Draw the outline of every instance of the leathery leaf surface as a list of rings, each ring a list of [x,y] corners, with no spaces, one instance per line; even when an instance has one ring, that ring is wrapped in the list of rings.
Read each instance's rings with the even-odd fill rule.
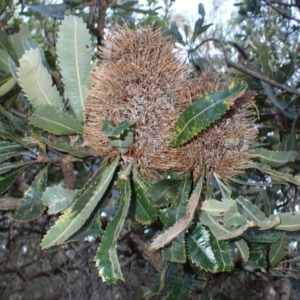
[[[129,210],[131,196],[130,177],[129,179],[131,165],[129,165],[121,170],[118,175],[118,184],[121,193],[121,197],[118,211],[114,218],[108,225],[106,229],[99,248],[94,259],[99,270],[99,276],[109,285],[115,284],[119,279],[124,280],[118,258],[116,249],[117,245],[117,241],[123,228],[124,222]]]

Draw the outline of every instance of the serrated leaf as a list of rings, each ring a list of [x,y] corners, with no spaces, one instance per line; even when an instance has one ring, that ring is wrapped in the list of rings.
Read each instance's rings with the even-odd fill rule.
[[[124,280],[119,263],[116,249],[117,245],[117,241],[120,234],[122,230],[129,208],[131,196],[130,177],[129,179],[131,165],[120,171],[118,175],[118,184],[121,193],[121,197],[118,211],[111,222],[108,225],[103,236],[101,244],[96,253],[94,260],[99,271],[99,275],[108,285],[115,284],[119,279]]]
[[[163,179],[153,184],[146,195],[152,205],[159,207],[162,206],[166,206],[176,198],[179,192],[179,188],[181,183],[181,180],[177,179]]]
[[[200,219],[201,223],[209,227],[210,230],[213,234],[218,240],[223,240],[232,239],[237,237],[243,234],[243,232],[253,225],[253,223],[248,221],[239,227],[235,228],[229,228],[225,227],[222,221],[221,222],[219,217],[213,217],[204,211],[201,211],[200,215]]]
[[[242,239],[235,241],[234,243],[240,252],[241,255],[245,264],[246,263],[248,262],[250,253],[249,250],[247,243]]]
[[[212,235],[210,235],[210,243],[218,263],[218,267],[217,272],[227,272],[233,270],[234,266],[234,265],[231,254],[231,250],[228,242],[219,240],[217,239]]]
[[[18,58],[21,58],[24,53],[24,50],[22,41],[23,37],[29,37],[30,35],[30,31],[28,26],[26,22],[22,23],[19,32],[16,34],[10,35],[9,38],[15,53],[16,53],[16,57],[13,55],[12,55],[14,59],[15,62],[18,63]]]
[[[279,182],[288,183],[292,183],[296,185],[300,185],[300,177],[298,176],[293,176],[289,174],[276,171],[272,169],[267,165],[265,165],[261,163],[256,163],[252,162],[251,165],[251,167],[253,167],[263,172],[268,174],[275,180]]]
[[[54,226],[52,226],[43,239],[41,245],[43,249],[52,247],[52,246],[60,244],[64,242],[78,230],[79,230],[92,213],[97,205],[102,199],[107,189],[111,182],[116,169],[118,165],[119,157],[117,157],[111,165],[104,170],[104,166],[98,169],[97,171],[77,194],[72,204],[67,211],[57,221]]]
[[[262,188],[260,188],[259,191],[259,193],[264,203],[264,211],[267,216],[270,216],[274,210],[273,204],[272,203],[270,199],[266,190]]]
[[[0,153],[6,153],[17,150],[17,149],[21,149],[23,147],[20,144],[8,142],[6,141],[0,141]]]
[[[130,130],[132,125],[126,120],[122,122],[117,126],[115,126],[109,122],[107,118],[106,118],[103,123],[101,130],[102,133],[108,137],[119,138],[120,138],[122,134],[124,134],[125,131],[129,131]]]
[[[4,139],[8,139],[13,141],[21,145],[25,148],[26,148],[31,151],[30,147],[25,143],[23,142],[21,138],[14,133],[11,127],[4,123],[0,122],[0,138]]]
[[[228,211],[226,211],[223,217],[219,222],[223,224],[225,228],[231,229],[238,228],[246,223],[247,219],[246,219],[245,215],[241,215],[238,209],[236,201],[233,202],[235,202],[234,205],[230,207]]]
[[[35,161],[31,160],[30,161],[18,162],[19,163],[10,162],[6,162],[1,164],[0,167],[0,174],[3,174],[8,172],[12,169],[18,168],[21,167],[30,165],[35,163]]]
[[[157,216],[157,212],[156,208],[152,205],[150,203],[145,194],[145,192],[138,182],[139,182],[135,176],[133,179],[133,185],[134,197],[133,197],[135,213],[135,220],[144,225],[149,225],[154,222]]]
[[[255,251],[251,251],[250,254],[249,260],[246,266],[249,268],[256,269],[260,269],[264,272],[266,272],[267,262],[265,256],[265,254],[263,250],[253,250]]]
[[[17,61],[17,56],[11,43],[8,38],[8,37],[5,32],[2,28],[1,26],[0,29],[0,47],[5,50],[12,55],[15,61]]]
[[[285,256],[285,252],[284,252],[290,240],[286,234],[287,233],[281,233],[281,235],[280,239],[276,242],[272,244],[269,253],[269,257],[270,265],[273,267],[279,263],[284,257]]]
[[[275,227],[275,229],[279,230],[290,231],[296,231],[300,230],[300,212],[296,211],[297,212],[285,213],[278,213],[278,214],[280,218],[280,224]]]
[[[26,50],[24,54],[19,61],[20,63],[17,74],[18,76],[18,81],[22,89],[30,103],[35,107],[47,105],[56,107],[63,108],[63,103],[56,86],[52,84],[52,80],[51,76],[49,72],[44,66],[42,61],[42,57],[39,49],[35,48],[35,49]]]
[[[27,222],[34,219],[38,218],[43,212],[45,208],[41,199],[43,191],[45,190],[47,182],[47,167],[42,170],[39,173],[35,178],[28,190],[26,191],[18,209],[15,213],[10,214],[9,217],[14,220],[19,221]]]
[[[47,187],[45,191],[43,192],[42,197],[42,201],[44,205],[49,207],[47,212],[49,215],[54,214],[56,214],[66,209],[71,204],[79,190],[71,190],[64,188],[61,186],[55,186],[51,187]]]
[[[28,130],[26,125],[25,124],[24,120],[14,115],[10,112],[5,109],[1,104],[0,106],[0,111],[14,126],[18,131],[23,132],[27,134],[29,134],[29,130]]]
[[[19,151],[15,151],[3,153],[0,152],[0,163],[1,163],[11,158],[11,157],[15,157],[20,155],[22,154],[20,150]]]
[[[160,218],[164,225],[164,230],[166,230],[170,227],[177,223],[180,219],[184,218],[186,214],[188,199],[191,187],[191,179],[190,174],[187,174],[181,182],[177,199],[173,202],[171,206],[160,211]],[[172,262],[183,263],[186,261],[185,233],[183,232],[165,247],[162,253],[163,258]]]
[[[174,139],[170,143],[170,147],[177,147],[185,143],[191,139],[196,135],[206,128],[211,124],[222,117],[229,108],[233,105],[235,100],[240,97],[245,93],[247,86],[245,83],[239,82],[233,82],[222,91],[217,92],[207,93],[203,96],[198,99],[183,112],[179,118],[175,125]]]
[[[204,167],[201,168],[199,179],[197,178],[193,191],[189,199],[186,210],[186,214],[184,218],[180,219],[173,225],[166,230],[156,238],[154,239],[149,248],[150,251],[154,251],[159,249],[163,247],[176,238],[180,233],[185,231],[189,226],[194,216],[195,211],[199,202],[205,173]]]
[[[18,169],[14,170],[13,170],[0,177],[0,194],[1,194],[8,190],[11,186],[18,178],[26,168],[28,166],[22,167]]]
[[[115,147],[119,150],[121,154],[125,154],[128,152],[129,148],[133,142],[133,133],[132,131],[128,131],[127,133],[120,138],[108,138],[108,141],[111,146]]]
[[[277,241],[280,238],[281,234],[280,232],[275,230],[261,231],[254,229],[250,229],[245,232],[244,231],[243,238],[246,240],[251,243],[273,243]]]
[[[244,215],[251,221],[252,221],[258,226],[259,223],[266,221],[267,218],[265,214],[255,205],[250,201],[244,197],[243,196],[239,196],[236,200],[238,204],[239,204],[243,215]]]
[[[10,73],[10,70],[8,62],[10,56],[8,52],[3,49],[0,48],[0,71],[2,71],[6,73]]]
[[[234,204],[235,206],[235,201],[234,201],[230,199],[224,199],[221,201],[216,200],[212,199],[210,199],[202,202],[201,210],[204,211],[205,211],[212,216],[219,217],[223,216],[227,210],[228,211]]]
[[[52,106],[45,105],[37,107],[34,111],[33,115],[30,119],[30,124],[51,133],[59,135],[79,134],[83,134],[83,125],[67,113],[57,108]]]
[[[193,263],[207,271],[215,273],[218,269],[218,263],[212,248],[210,244],[210,236],[209,231],[205,228],[198,222],[194,229],[188,234],[187,239],[187,246],[189,255],[192,262]]]
[[[100,211],[96,210],[79,230],[70,237],[66,242],[70,243],[68,242],[80,241],[89,236],[93,236],[95,237],[100,235],[102,231],[102,225],[100,219],[99,212]]]
[[[180,276],[176,276],[171,292],[169,292],[168,296],[163,300],[185,300],[190,298],[190,294],[193,288],[194,282],[194,278],[193,274],[186,272],[185,272]]]
[[[44,137],[40,137],[41,142],[42,141],[49,146],[57,150],[64,152],[66,152],[72,155],[77,157],[84,158],[92,156],[92,154],[83,151],[72,146],[68,144],[63,142],[61,143],[55,143]]]
[[[15,86],[17,82],[16,81],[13,77],[9,77],[0,87],[0,97],[6,94]]]
[[[299,153],[295,151],[288,151],[282,152],[272,151],[267,149],[261,148],[257,148],[248,152],[253,157],[258,158],[261,162],[266,164],[272,167],[278,167],[289,162],[292,162],[299,157]]]
[[[64,19],[59,27],[57,42],[57,54],[61,70],[62,80],[64,84],[67,96],[70,104],[79,121],[84,120],[84,115],[87,84],[87,78],[90,71],[91,52],[89,31],[82,19],[73,15],[65,16]]]

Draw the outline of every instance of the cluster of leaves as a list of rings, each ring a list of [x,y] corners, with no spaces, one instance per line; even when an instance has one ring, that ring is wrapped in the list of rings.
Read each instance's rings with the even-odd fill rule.
[[[161,254],[164,261],[156,285],[151,289],[143,288],[144,299],[149,299],[156,295],[165,295],[167,299],[185,299],[193,289],[198,268],[209,273],[229,272],[235,269],[231,248],[236,247],[240,253],[243,265],[249,269],[267,270],[276,276],[297,275],[278,271],[280,265],[298,261],[283,261],[285,250],[290,240],[286,232],[300,230],[300,212],[274,213],[274,207],[268,196],[266,187],[282,185],[300,186],[300,177],[281,170],[299,158],[299,152],[296,134],[297,123],[295,115],[291,133],[286,138],[286,147],[277,152],[262,148],[254,149],[251,155],[260,162],[253,163],[252,167],[266,174],[263,183],[253,182],[254,186],[263,185],[259,191],[264,202],[263,210],[247,198],[238,194],[235,187],[217,178],[211,187],[205,180],[205,165],[199,172],[199,177],[193,181],[191,174],[162,174],[159,181],[146,180],[139,175],[138,170],[132,168],[130,161],[121,161],[122,154],[126,154],[133,140],[133,130],[128,121],[115,126],[106,121],[101,131],[107,136],[109,143],[121,152],[113,162],[103,161],[91,177],[77,190],[64,188],[60,185],[46,186],[49,164],[60,163],[63,171],[63,159],[70,163],[87,161],[93,155],[84,146],[83,133],[84,107],[91,56],[90,38],[86,25],[80,17],[68,16],[60,24],[56,46],[56,52],[63,84],[60,94],[52,80],[44,53],[33,39],[29,38],[28,31],[24,25],[19,33],[8,36],[0,29],[0,65],[1,77],[0,96],[4,104],[1,108],[0,138],[0,194],[8,192],[16,180],[29,166],[40,165],[44,168],[36,168],[33,181],[24,195],[18,210],[10,215],[13,220],[26,221],[36,219],[48,208],[47,213],[51,215],[61,213],[60,217],[43,238],[41,246],[47,248],[67,242],[81,240],[89,236],[102,236],[94,259],[102,279],[109,284],[115,284],[119,279],[124,280],[119,263],[116,247],[128,216],[144,226],[161,226],[163,231],[150,246],[153,251],[165,247]],[[174,138],[171,142],[172,147],[180,146],[222,117],[234,102],[248,87],[242,82],[235,81],[222,91],[208,94],[196,101],[183,112],[174,129]],[[118,211],[106,228],[102,229],[99,215],[112,191],[115,179],[121,194]],[[210,25],[203,25],[205,13],[203,5],[199,5],[200,18],[196,24],[192,40],[207,29]],[[27,98],[21,102],[18,114],[11,113],[12,104],[23,95]],[[234,181],[244,184],[242,178]],[[184,276],[175,276],[180,271]]]

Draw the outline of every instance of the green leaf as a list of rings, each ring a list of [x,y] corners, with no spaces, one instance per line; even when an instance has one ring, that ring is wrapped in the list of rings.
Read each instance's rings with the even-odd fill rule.
[[[230,247],[226,242],[218,241],[212,236],[209,234],[208,230],[203,227],[199,222],[195,227],[189,234],[187,238],[187,246],[191,261],[200,267],[207,271],[214,273],[231,270],[234,267],[230,253]]]
[[[30,36],[30,31],[27,23],[24,22],[21,26],[19,32],[16,34],[10,35],[9,38],[15,53],[16,53],[15,57],[13,54],[14,61],[17,62],[18,62],[18,58],[21,58],[24,53],[23,41],[22,41],[25,36],[25,38]],[[12,54],[10,51],[9,52]]]
[[[266,190],[262,188],[260,188],[259,191],[259,193],[264,203],[264,211],[267,216],[269,216],[273,214],[274,208],[272,203],[270,199]]]
[[[2,153],[0,151],[0,163],[1,163],[11,158],[11,157],[15,157],[20,155],[22,154],[20,150],[19,151],[15,151]]]
[[[276,242],[272,244],[269,253],[269,257],[270,265],[273,267],[277,265],[284,257],[285,256],[285,252],[284,252],[290,240],[286,234],[287,233],[281,233],[281,235],[280,239]]]
[[[30,119],[30,124],[46,131],[52,133],[59,135],[79,134],[83,134],[83,126],[75,119],[67,113],[57,108],[52,106],[45,105],[37,107],[34,111],[33,115]]]
[[[6,73],[10,73],[10,69],[9,66],[8,61],[10,57],[9,53],[3,49],[0,48],[0,71],[2,71]]]
[[[131,164],[129,166],[120,171],[118,175],[118,183],[120,190],[122,196],[121,196],[119,208],[117,213],[113,219],[108,225],[103,236],[102,241],[94,259],[99,270],[99,275],[108,285],[115,284],[119,279],[124,280],[119,263],[116,249],[117,245],[117,241],[120,234],[122,230],[129,208],[131,196],[130,177],[129,179]]]
[[[275,227],[275,229],[279,230],[290,231],[296,231],[300,230],[300,212],[296,211],[297,212],[285,213],[278,213],[278,214],[280,218],[280,224]]]
[[[205,9],[203,4],[201,3],[199,3],[198,6],[198,14],[202,16],[204,19],[205,15]]]
[[[278,101],[278,100],[273,90],[271,85],[262,81],[261,80],[261,84],[268,98],[273,105],[280,110],[281,113],[290,119],[294,120],[298,115],[296,110],[290,106],[287,110],[285,109],[286,105]]]
[[[84,119],[84,115],[87,84],[87,78],[90,71],[91,51],[89,31],[82,19],[73,15],[66,16],[59,27],[57,42],[57,54],[61,70],[62,80],[64,84],[67,96],[75,114],[80,122]]]
[[[210,199],[202,202],[201,210],[206,212],[210,215],[212,216],[219,217],[223,216],[227,210],[228,211],[234,204],[235,206],[235,201],[231,199],[224,199],[221,201],[216,200],[212,199]]]
[[[160,211],[160,218],[164,225],[164,230],[166,230],[178,222],[179,220],[184,218],[186,214],[188,199],[191,187],[191,178],[189,173],[184,178],[181,183],[179,188],[179,192],[177,197],[178,201],[175,200],[172,206],[165,208]],[[179,263],[183,263],[186,261],[185,236],[185,232],[182,232],[169,244],[164,248],[162,255],[164,259],[170,261]]]
[[[8,190],[11,186],[18,178],[23,172],[26,168],[28,166],[25,166],[9,172],[2,176],[0,176],[0,194],[1,194]]]
[[[23,147],[20,144],[8,142],[6,141],[0,141],[0,153],[6,153],[17,150],[21,148]]]
[[[157,182],[152,185],[146,196],[150,201],[151,204],[158,207],[165,206],[167,205],[174,200],[177,196],[179,192],[179,188],[181,183],[181,180],[177,179],[164,179],[162,180]]]
[[[185,300],[190,298],[190,294],[192,291],[194,283],[194,278],[193,274],[186,272],[185,272],[180,276],[176,276],[171,291],[168,295],[164,300]]]
[[[17,56],[14,49],[5,32],[2,28],[1,26],[0,29],[0,47],[5,50],[12,55],[15,61],[17,61]]]
[[[36,162],[32,160],[31,161],[27,161],[15,163],[11,162],[2,163],[0,166],[0,174],[3,174],[10,171],[12,169],[18,168],[23,166],[27,166]]]
[[[224,91],[208,93],[201,97],[197,100],[184,111],[176,123],[175,128],[175,138],[170,142],[170,146],[177,147],[185,143],[191,139],[196,135],[206,128],[211,124],[217,120],[221,118],[234,102],[235,100],[243,95],[247,87],[245,83],[239,82],[233,82],[223,90]]]
[[[45,208],[41,199],[43,191],[45,190],[47,182],[47,167],[42,170],[39,173],[35,178],[28,190],[25,192],[24,196],[21,201],[20,206],[15,213],[10,214],[10,218],[17,221],[29,221],[37,218],[44,212]]]
[[[299,157],[299,153],[295,151],[277,152],[269,150],[262,148],[257,148],[248,152],[253,157],[258,158],[261,162],[266,164],[272,167],[278,167],[289,162],[292,162]]]
[[[107,118],[106,118],[103,123],[101,130],[103,134],[107,136],[107,137],[120,138],[122,134],[126,133],[125,132],[130,130],[132,125],[126,120],[122,122],[117,126],[115,126],[109,122]]]
[[[97,171],[77,194],[72,204],[68,209],[49,230],[43,239],[41,245],[43,249],[52,247],[52,246],[60,244],[64,242],[78,230],[82,227],[85,222],[90,216],[107,191],[108,187],[111,183],[113,176],[118,165],[119,157],[117,157],[112,164],[103,171],[104,166],[98,169]]]
[[[24,120],[14,115],[10,112],[5,109],[1,104],[0,106],[0,111],[14,126],[18,131],[23,132],[27,134],[29,134],[29,130],[28,130],[26,125],[25,124]]]
[[[66,143],[55,143],[44,137],[40,137],[41,142],[42,141],[49,146],[57,150],[64,152],[66,152],[72,155],[77,157],[84,158],[92,156],[92,154],[90,154],[87,152],[85,152],[74,147]]]
[[[14,133],[11,127],[4,123],[0,122],[0,138],[4,139],[8,139],[13,141],[21,145],[25,148],[26,148],[31,151],[31,149],[27,144],[23,142],[21,138]]]
[[[287,137],[286,141],[285,150],[290,151],[295,151],[299,152],[300,149],[299,148],[297,137],[297,129],[299,128],[300,120],[300,115],[294,120],[290,134]]]
[[[195,212],[199,202],[202,190],[205,172],[205,168],[201,167],[199,176],[196,180],[192,193],[187,204],[186,211],[184,218],[178,220],[175,224],[171,226],[166,230],[156,238],[152,242],[149,249],[153,251],[160,249],[179,236],[179,234],[187,230],[194,217]],[[175,200],[174,205],[178,204]],[[185,195],[181,196],[185,198]],[[183,184],[182,188],[185,186]]]
[[[280,238],[281,234],[280,232],[275,230],[261,231],[254,229],[249,229],[243,234],[243,238],[249,242],[250,243],[273,243],[277,241]]]
[[[20,66],[17,73],[18,77],[18,81],[27,98],[31,104],[35,107],[47,105],[48,106],[53,106],[63,108],[63,103],[58,91],[55,85],[53,85],[51,76],[48,70],[44,67],[41,54],[38,48],[26,50],[24,54],[20,60]]]
[[[15,86],[16,82],[15,78],[11,77],[9,77],[0,87],[0,97],[6,94]]]
[[[47,212],[49,215],[56,214],[68,208],[74,199],[79,190],[71,190],[64,188],[61,186],[54,186],[52,187],[47,187],[42,196],[42,201],[44,205],[49,207]]]
[[[219,217],[213,217],[204,211],[201,211],[200,215],[200,219],[201,223],[209,227],[210,230],[213,234],[218,240],[223,240],[232,239],[237,237],[243,234],[243,232],[249,228],[253,224],[250,222],[246,222],[242,225],[236,228],[235,227],[231,228],[226,227],[225,225]]]
[[[82,227],[69,238],[66,242],[71,242],[83,240],[85,238],[89,236],[100,236],[102,229],[102,225],[100,219],[99,212],[96,208],[96,210],[88,219]]]
[[[248,262],[246,266],[249,268],[256,269],[260,269],[264,272],[266,272],[267,264],[266,257],[265,259],[265,254],[263,250],[255,250],[250,252],[250,257]]]
[[[249,220],[254,222],[257,226],[260,222],[264,222],[267,218],[265,214],[255,205],[250,201],[244,197],[243,196],[239,196],[236,200],[237,202],[240,206],[242,214],[246,216]]]
[[[270,175],[271,175],[272,178],[278,182],[281,182],[287,184],[288,182],[296,185],[300,185],[300,177],[298,176],[293,176],[289,174],[276,171],[272,169],[267,165],[265,165],[261,163],[256,163],[252,162],[251,165],[253,167],[261,171]]]
[[[148,199],[145,194],[145,192],[142,187],[139,183],[142,179],[135,177],[133,179],[133,197],[135,213],[135,220],[144,225],[149,225],[154,222],[157,216],[157,212],[156,208],[152,205],[150,203]]]
[[[297,55],[297,54],[293,52],[289,52],[289,57],[290,61],[287,63],[283,65],[278,69],[276,74],[275,75],[274,80],[280,83],[284,83],[291,78],[292,75],[294,74],[295,70]]]
[[[242,239],[235,241],[234,243],[239,250],[242,257],[244,261],[244,263],[247,263],[249,259],[249,255],[250,255],[248,246],[246,242]]]

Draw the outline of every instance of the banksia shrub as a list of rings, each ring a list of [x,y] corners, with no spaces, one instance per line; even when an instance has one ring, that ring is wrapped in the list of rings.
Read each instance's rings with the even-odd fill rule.
[[[119,151],[110,145],[106,135],[100,131],[106,119],[115,126],[127,120],[133,127],[133,142],[128,152],[123,154],[123,159],[128,160],[143,171],[160,170],[169,170],[177,172],[185,172],[201,165],[205,164],[207,174],[216,173],[222,177],[231,176],[239,174],[248,162],[247,152],[254,142],[257,132],[253,125],[253,120],[248,119],[249,109],[252,104],[252,93],[243,91],[237,98],[225,115],[189,141],[175,148],[170,147],[170,142],[174,136],[175,125],[182,113],[196,100],[207,93],[222,90],[231,83],[227,81],[219,82],[215,75],[210,73],[204,74],[201,79],[189,80],[186,66],[180,58],[180,53],[175,49],[172,40],[158,31],[154,31],[150,28],[141,28],[134,30],[118,27],[109,34],[104,46],[100,49],[101,63],[93,68],[90,79],[92,85],[86,107],[86,115],[85,132],[86,140],[96,155],[107,156],[113,159]]]

